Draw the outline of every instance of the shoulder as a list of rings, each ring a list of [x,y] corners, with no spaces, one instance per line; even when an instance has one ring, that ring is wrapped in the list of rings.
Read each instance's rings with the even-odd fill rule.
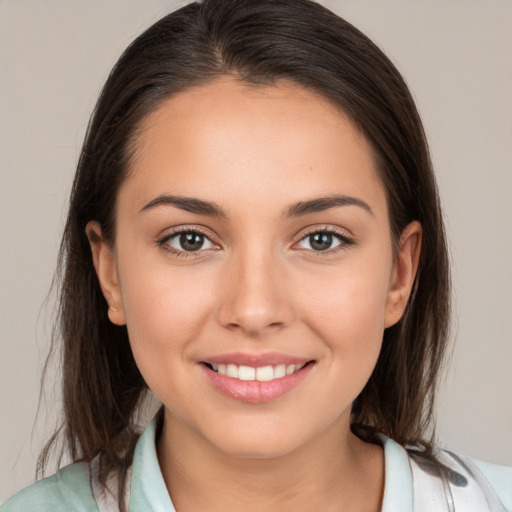
[[[378,435],[384,448],[385,460],[385,485],[382,512],[408,511],[421,512],[431,512],[435,510],[457,510],[457,512],[512,512],[512,466],[503,466],[484,462],[456,453],[436,448],[434,455],[426,457],[422,451],[413,447],[404,447],[382,434]]]
[[[512,466],[506,466],[489,463],[473,458],[469,458],[489,483],[501,500],[507,511],[512,511]]]
[[[438,500],[459,506],[461,510],[489,510],[503,512],[512,512],[512,467],[488,463],[457,453],[445,450],[439,450],[434,460],[423,458],[421,454],[412,450],[408,450],[413,477],[415,501],[428,502],[429,506],[436,504]]]
[[[99,512],[93,496],[90,484],[89,469],[87,463],[75,463],[63,468],[54,475],[39,481],[16,494],[0,507],[0,512],[27,512],[31,511],[46,512]]]

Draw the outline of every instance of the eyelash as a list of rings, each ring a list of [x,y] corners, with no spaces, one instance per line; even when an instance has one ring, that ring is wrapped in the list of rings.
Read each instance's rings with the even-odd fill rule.
[[[186,234],[200,235],[206,240],[208,240],[211,244],[216,245],[211,239],[209,235],[198,228],[183,229],[179,229],[179,228],[174,231],[157,240],[156,244],[164,250],[178,257],[183,258],[197,257],[196,253],[201,253],[210,249],[199,249],[196,251],[190,251],[180,250],[176,249],[168,244],[169,241],[175,237],[177,237]]]
[[[312,236],[316,234],[324,234],[331,235],[339,241],[339,244],[333,248],[331,248],[324,250],[318,250],[304,249],[315,257],[325,257],[328,255],[332,255],[344,250],[356,243],[355,240],[344,232],[331,227],[322,227],[320,226],[310,230],[303,234],[298,242],[293,245],[295,246]]]
[[[340,242],[336,247],[324,250],[302,249],[317,257],[321,257],[324,255],[332,255],[346,249],[350,246],[355,244],[355,241],[345,233],[330,227],[317,227],[305,233],[304,233],[298,241],[294,243],[294,247],[313,235],[320,234],[326,234],[334,237]],[[200,235],[210,242],[211,244],[216,245],[211,239],[209,235],[197,228],[183,229],[178,229],[169,234],[167,234],[156,242],[159,247],[175,256],[182,258],[196,257],[200,254],[213,249],[203,249],[201,248],[196,251],[179,250],[169,245],[169,241],[175,237],[187,234]]]

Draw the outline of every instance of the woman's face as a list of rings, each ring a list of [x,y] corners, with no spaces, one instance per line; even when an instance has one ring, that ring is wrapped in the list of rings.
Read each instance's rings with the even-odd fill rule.
[[[380,351],[384,328],[399,320],[409,294],[419,247],[420,228],[413,223],[401,242],[399,256],[393,257],[386,199],[368,143],[351,122],[322,97],[295,86],[250,87],[226,78],[179,94],[168,100],[144,122],[129,176],[118,193],[115,248],[102,242],[92,243],[97,269],[107,301],[118,311],[109,311],[112,322],[127,325],[134,357],[147,384],[164,405],[170,422],[215,450],[246,457],[268,457],[284,454],[330,434],[348,433],[351,404],[369,379]],[[89,230],[100,229],[92,223]]]

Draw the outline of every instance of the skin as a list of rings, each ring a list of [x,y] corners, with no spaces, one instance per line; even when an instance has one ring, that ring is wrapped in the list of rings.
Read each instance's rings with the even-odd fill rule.
[[[145,120],[128,179],[121,186],[117,199],[116,238],[113,246],[101,239],[101,226],[91,221],[87,228],[98,275],[113,323],[127,326],[134,357],[148,385],[165,406],[164,428],[156,446],[164,479],[178,511],[219,510],[379,511],[385,479],[382,447],[363,442],[350,432],[350,406],[370,377],[380,351],[384,329],[401,319],[415,276],[421,243],[421,227],[414,221],[404,231],[394,255],[385,193],[368,142],[349,120],[321,96],[285,82],[269,87],[251,87],[225,77],[212,83],[180,93],[170,99]],[[255,354],[273,351],[314,361],[306,378],[295,388],[274,401],[256,404],[228,398],[211,386],[200,363],[209,357],[234,351]],[[144,207],[163,194],[191,197],[214,203],[224,211],[225,217],[190,212],[168,204]],[[369,206],[341,205],[299,216],[286,216],[287,209],[298,203],[335,194],[356,198]],[[174,233],[185,228],[199,230],[207,237],[201,250],[185,252]],[[321,251],[312,248],[310,234],[334,229],[332,248]]]

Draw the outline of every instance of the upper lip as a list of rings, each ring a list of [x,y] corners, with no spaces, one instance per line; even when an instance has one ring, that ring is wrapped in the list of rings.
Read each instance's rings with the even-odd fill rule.
[[[212,356],[205,359],[201,362],[215,364],[233,364],[253,367],[272,366],[283,364],[288,365],[293,364],[298,365],[305,364],[313,359],[302,357],[282,353],[274,352],[269,352],[257,354],[242,352],[236,352]]]

